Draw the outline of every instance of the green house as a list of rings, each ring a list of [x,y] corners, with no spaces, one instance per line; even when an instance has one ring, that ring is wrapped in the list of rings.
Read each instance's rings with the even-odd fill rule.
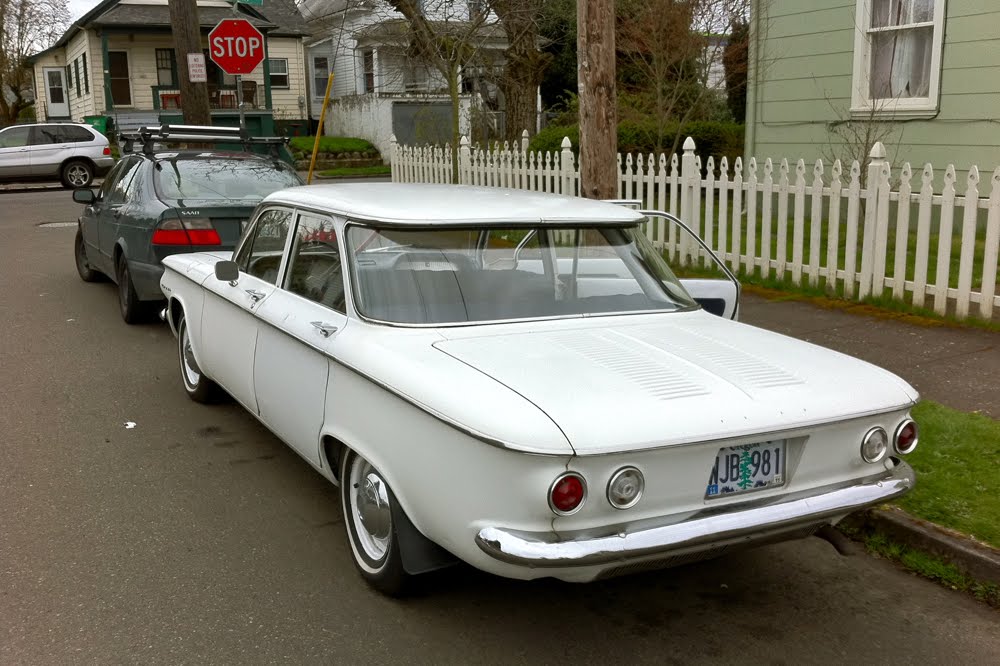
[[[956,165],[961,183],[971,166],[978,166],[985,182],[1000,163],[1000,0],[754,0],[750,57],[745,155],[763,158],[863,160],[876,140],[884,143],[893,166],[910,161],[916,168],[931,162],[939,175],[949,163]]]

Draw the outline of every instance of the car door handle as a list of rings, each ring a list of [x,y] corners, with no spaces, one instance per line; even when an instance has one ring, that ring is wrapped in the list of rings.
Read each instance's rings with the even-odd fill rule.
[[[250,297],[254,303],[258,302],[266,296],[264,292],[252,289],[246,289],[245,291]]]
[[[325,322],[319,321],[310,322],[312,326],[316,328],[319,333],[324,337],[329,337],[338,330],[338,328]]]

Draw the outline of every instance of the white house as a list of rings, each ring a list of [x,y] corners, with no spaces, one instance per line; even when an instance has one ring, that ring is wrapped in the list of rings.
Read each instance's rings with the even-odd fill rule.
[[[445,78],[432,66],[414,57],[410,51],[411,31],[407,20],[385,0],[306,0],[299,5],[312,34],[305,45],[309,70],[309,117],[315,122],[319,117],[330,71],[334,74],[330,104],[323,132],[327,134],[366,138],[388,156],[393,133],[403,143],[436,143],[450,140],[451,106]],[[494,16],[478,14],[479,3],[442,0],[423,0],[421,6],[434,31],[459,36],[467,42],[477,66],[465,66],[461,72],[460,129],[462,133],[491,139],[502,132],[503,102],[497,83],[508,41]]]

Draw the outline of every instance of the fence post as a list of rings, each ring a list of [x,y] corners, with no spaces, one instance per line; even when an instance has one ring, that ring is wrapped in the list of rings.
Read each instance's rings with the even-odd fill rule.
[[[392,134],[390,138],[390,158],[391,180],[393,182],[400,182],[400,174],[401,170],[399,166],[398,145],[395,134]]]
[[[882,142],[876,142],[870,153],[871,160],[869,164],[866,187],[864,231],[862,244],[861,275],[857,300],[863,300],[872,293],[875,262],[876,240],[880,235],[877,228],[881,225],[887,229],[888,217],[888,205],[883,212],[879,210],[880,196],[884,180],[888,186],[888,175],[882,173],[885,166],[886,149]]]
[[[561,188],[560,193],[569,196],[575,196],[573,184],[574,157],[571,148],[571,142],[568,136],[563,138],[561,145],[560,165],[561,183]]]
[[[680,211],[680,219],[690,228],[696,228],[692,221],[692,197],[697,193],[692,183],[697,183],[699,176],[696,165],[695,156],[696,143],[690,135],[683,143],[683,152],[681,160]],[[690,249],[688,238],[683,233],[680,237],[680,262],[683,266],[687,264]]]
[[[469,138],[463,135],[460,140],[459,159],[459,184],[471,184],[471,154]]]
[[[525,154],[528,150],[530,141],[529,140],[529,134],[527,129],[523,129],[521,136],[521,152]]]

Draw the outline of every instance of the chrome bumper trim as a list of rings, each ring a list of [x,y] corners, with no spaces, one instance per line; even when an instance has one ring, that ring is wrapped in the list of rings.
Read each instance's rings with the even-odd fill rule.
[[[601,565],[680,551],[695,551],[728,542],[751,541],[754,537],[790,531],[811,525],[818,526],[839,516],[901,496],[913,488],[916,478],[911,467],[903,461],[882,478],[804,498],[692,519],[676,524],[642,530],[627,534],[568,541],[548,541],[494,527],[483,528],[477,535],[476,542],[485,553],[498,560],[512,564],[533,567],[556,567]]]

